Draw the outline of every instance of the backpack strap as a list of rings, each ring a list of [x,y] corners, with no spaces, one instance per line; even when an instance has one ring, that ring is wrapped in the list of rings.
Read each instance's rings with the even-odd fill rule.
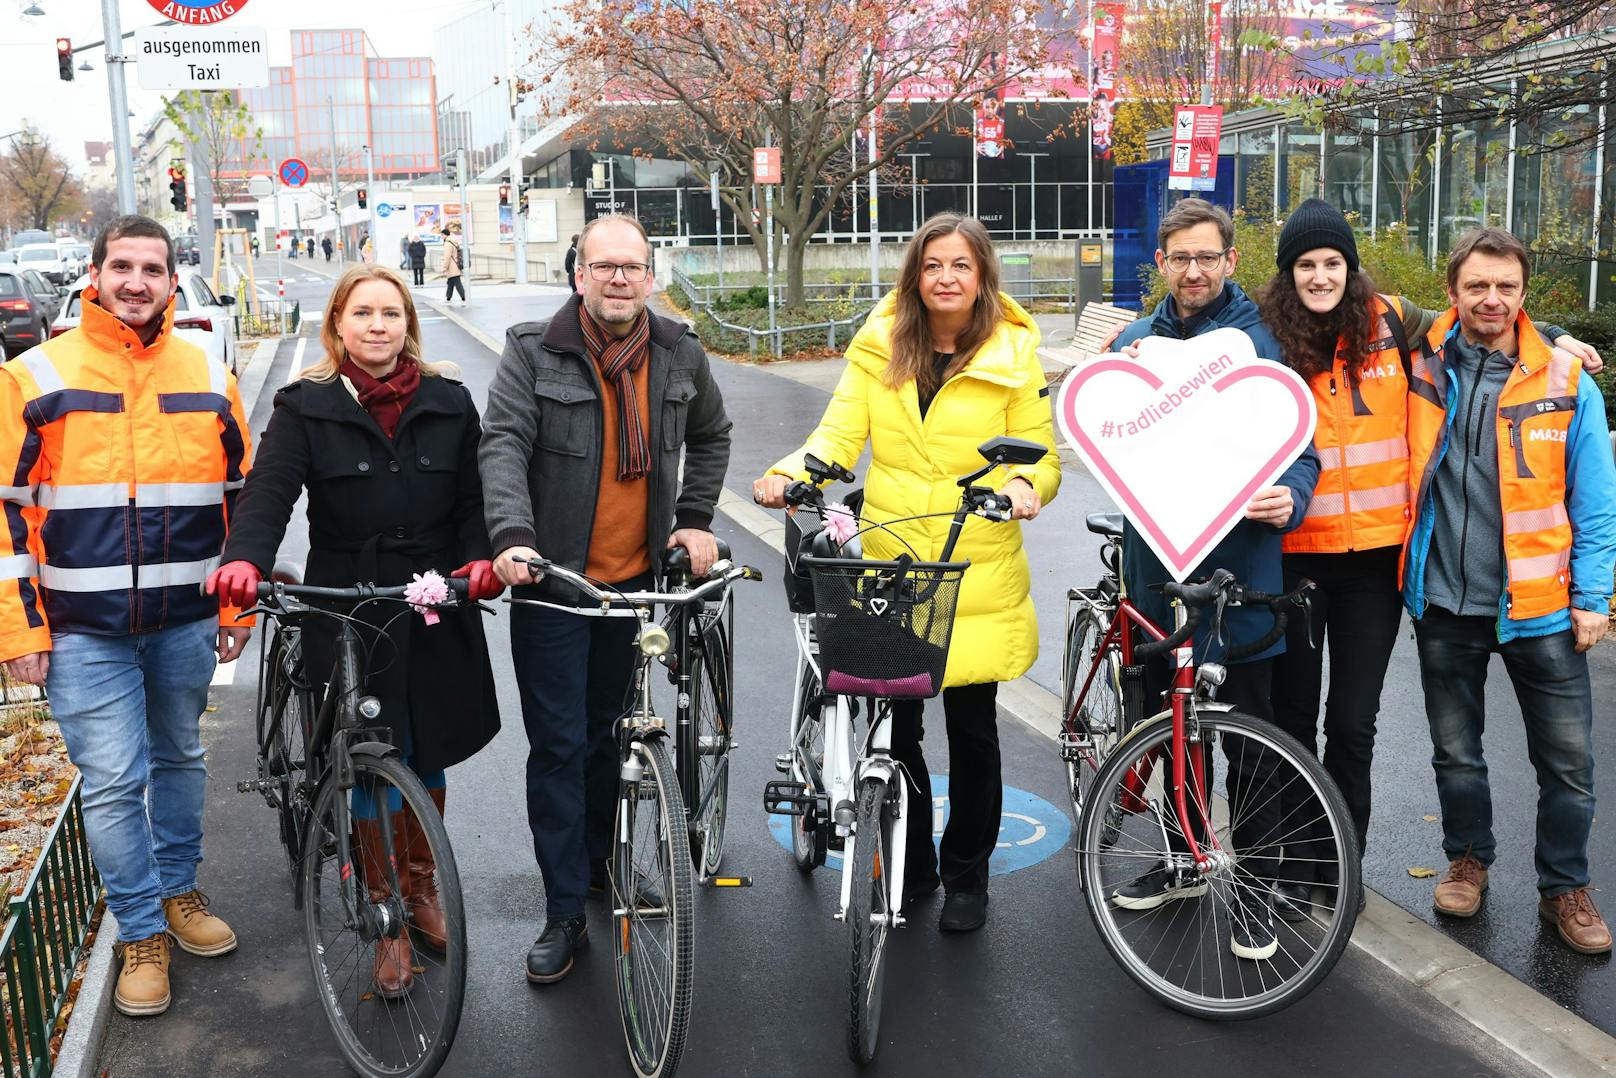
[[[1405,328],[1398,305],[1394,303],[1391,297],[1381,294],[1379,298],[1384,306],[1384,319],[1397,345],[1402,361],[1406,379],[1411,386],[1413,382],[1411,352]]]

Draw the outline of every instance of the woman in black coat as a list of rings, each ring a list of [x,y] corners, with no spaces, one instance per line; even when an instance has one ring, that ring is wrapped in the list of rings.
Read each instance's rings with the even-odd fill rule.
[[[221,567],[208,581],[208,591],[250,606],[257,586],[271,568],[296,501],[307,490],[310,547],[305,580],[312,585],[348,587],[360,582],[399,586],[428,568],[470,578],[473,598],[493,598],[502,590],[492,572],[477,462],[480,420],[467,388],[421,358],[419,322],[408,289],[392,269],[366,264],[350,269],[336,284],[322,322],[324,357],[276,395],[275,408],[235,507]],[[361,633],[371,657],[366,689],[382,702],[381,723],[443,810],[446,767],[466,759],[486,745],[500,728],[495,689],[479,611],[473,606],[441,612],[435,625],[396,603],[372,603],[358,614],[377,631]],[[408,856],[399,873],[415,926],[428,942],[442,947],[444,928],[430,853],[408,813],[399,813],[394,845]],[[407,936],[377,943],[376,987],[390,998],[410,990],[412,957]],[[305,664],[311,677],[324,677],[331,668],[335,633],[328,619],[314,619],[304,626]],[[373,807],[355,799],[356,828],[362,853],[382,850]],[[385,872],[374,866],[366,878],[386,879]],[[388,623],[391,645],[380,637],[380,627]]]
[[[409,264],[412,271],[415,285],[420,286],[424,285],[424,271],[426,263],[426,244],[417,236],[412,236],[407,246]]]

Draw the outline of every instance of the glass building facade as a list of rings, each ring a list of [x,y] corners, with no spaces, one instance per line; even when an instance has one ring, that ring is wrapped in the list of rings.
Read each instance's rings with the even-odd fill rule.
[[[263,135],[256,149],[245,139],[230,175],[272,172],[287,158],[302,158],[318,176],[329,169],[334,143],[337,173],[346,179],[363,179],[367,174],[365,147],[370,147],[373,160],[369,164],[378,180],[433,174],[439,170],[435,67],[431,58],[385,58],[376,56],[364,30],[293,30],[291,66],[270,68],[270,86],[237,91]]]

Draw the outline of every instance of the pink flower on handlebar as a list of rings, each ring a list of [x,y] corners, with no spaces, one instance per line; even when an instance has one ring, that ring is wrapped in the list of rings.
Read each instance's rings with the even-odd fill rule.
[[[823,519],[824,530],[840,547],[855,537],[859,530],[857,519],[850,508],[844,504],[838,502],[826,504]]]
[[[417,613],[421,614],[428,625],[436,625],[440,619],[437,611],[433,607],[448,601],[450,597],[450,589],[442,576],[434,570],[429,570],[423,574],[414,574],[411,582],[406,586],[405,599]]]

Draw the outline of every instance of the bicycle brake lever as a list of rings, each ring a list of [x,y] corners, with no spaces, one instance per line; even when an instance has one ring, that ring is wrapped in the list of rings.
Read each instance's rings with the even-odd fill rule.
[[[1228,591],[1220,591],[1214,603],[1213,639],[1220,646],[1226,645],[1224,634],[1224,615],[1228,600]]]

